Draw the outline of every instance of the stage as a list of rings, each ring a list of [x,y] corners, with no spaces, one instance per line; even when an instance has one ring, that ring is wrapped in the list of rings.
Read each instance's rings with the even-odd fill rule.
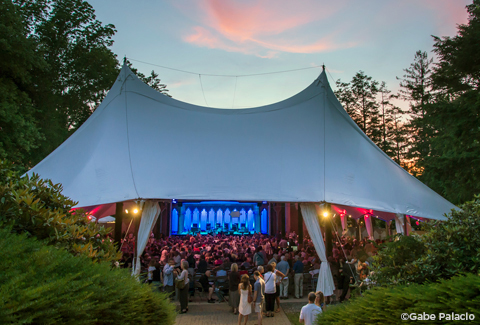
[[[213,234],[246,235],[257,233],[268,234],[268,206],[267,202],[246,202],[224,201],[178,202],[174,200],[172,205],[171,218],[171,235],[195,235],[199,233],[202,235]]]

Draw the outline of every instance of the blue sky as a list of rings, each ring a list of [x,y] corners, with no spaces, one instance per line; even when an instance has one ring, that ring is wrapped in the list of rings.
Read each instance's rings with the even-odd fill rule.
[[[259,106],[283,100],[304,89],[317,77],[321,70],[317,68],[285,73],[246,77],[241,75],[272,72],[326,65],[330,84],[334,85],[332,78],[350,81],[354,74],[360,70],[379,81],[385,81],[389,89],[398,91],[397,76],[402,76],[403,72],[413,61],[415,52],[419,50],[431,52],[433,43],[431,35],[442,36],[455,36],[457,24],[468,22],[465,6],[472,0],[338,0],[334,1],[316,0],[285,1],[281,0],[177,0],[165,1],[89,0],[101,22],[114,24],[117,30],[113,51],[121,58],[126,55],[140,71],[148,75],[152,69],[158,73],[174,98],[197,105],[224,108],[238,108]],[[142,61],[197,73],[189,74],[137,62],[132,60]],[[200,79],[198,74],[234,75],[240,77],[217,77],[202,75]]]

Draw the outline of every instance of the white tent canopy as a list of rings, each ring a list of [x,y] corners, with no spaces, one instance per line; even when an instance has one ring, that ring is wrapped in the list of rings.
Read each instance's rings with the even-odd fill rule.
[[[304,202],[322,202],[441,220],[454,206],[406,172],[379,149],[357,126],[345,111],[332,92],[324,72],[306,89],[286,100],[270,105],[247,109],[217,109],[192,105],[162,95],[141,82],[125,64],[115,83],[102,103],[85,123],[65,142],[29,172],[62,184],[66,195],[79,202],[79,207],[95,206],[137,199],[222,200],[249,201]]]

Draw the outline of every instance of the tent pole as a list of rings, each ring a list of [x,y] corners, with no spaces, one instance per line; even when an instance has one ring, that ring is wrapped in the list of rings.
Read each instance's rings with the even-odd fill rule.
[[[120,247],[121,243],[122,232],[123,218],[123,202],[117,202],[116,205],[115,223],[114,242],[117,243],[118,247]]]
[[[299,245],[301,245],[303,249],[303,236],[304,236],[303,231],[303,218],[301,210],[301,206],[302,205],[298,204],[298,208],[297,212],[298,216],[297,221],[298,219],[298,239]]]
[[[328,213],[328,217],[324,217],[325,233],[326,252],[327,258],[333,255],[332,234],[332,227],[333,215],[331,209],[331,205],[328,203],[324,203],[323,206],[323,210]]]

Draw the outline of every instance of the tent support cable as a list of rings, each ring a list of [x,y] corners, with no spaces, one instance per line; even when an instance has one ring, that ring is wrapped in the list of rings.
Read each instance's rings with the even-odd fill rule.
[[[136,185],[134,177],[131,154],[130,144],[129,131],[128,114],[127,93],[127,86],[126,82],[128,76],[125,76],[124,84],[125,98],[126,127],[127,139],[127,143],[129,159],[130,168],[131,172],[132,180],[137,197],[138,198],[140,198]]]
[[[198,74],[201,88],[204,100],[207,107],[209,107],[208,103],[207,102],[204,90],[202,81],[201,76],[201,74]]]
[[[130,228],[133,221],[133,217],[129,225],[125,234],[125,236],[123,240],[122,241],[121,245],[119,249],[120,252],[122,248],[126,238],[128,234],[128,232]]]
[[[232,110],[234,107],[236,93],[237,83],[238,79],[236,75],[235,80],[234,91],[232,105]]]
[[[355,275],[357,273],[353,271],[351,264],[347,263],[348,259],[348,258],[345,251],[343,247],[343,245],[341,245],[341,241],[338,235],[338,229],[334,223],[333,222],[333,216],[330,220],[331,224],[334,229],[338,242],[339,242],[342,249],[343,253],[345,257],[345,264],[346,262],[349,266],[351,272],[354,276],[354,278],[356,282],[358,281]]]

